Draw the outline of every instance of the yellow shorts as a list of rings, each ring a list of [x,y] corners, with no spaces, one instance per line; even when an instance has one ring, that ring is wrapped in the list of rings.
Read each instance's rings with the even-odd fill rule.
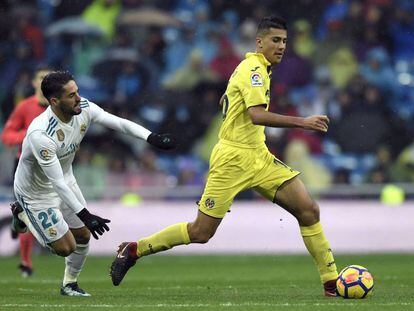
[[[278,188],[285,182],[300,174],[298,171],[293,170],[270,153],[265,144],[257,148],[247,148],[239,146],[235,146],[230,143],[220,141],[213,149],[210,159],[210,167],[204,192],[199,203],[199,210],[205,214],[217,218],[223,218],[229,209],[236,195],[242,191],[252,188],[266,198],[273,202],[275,194]]]

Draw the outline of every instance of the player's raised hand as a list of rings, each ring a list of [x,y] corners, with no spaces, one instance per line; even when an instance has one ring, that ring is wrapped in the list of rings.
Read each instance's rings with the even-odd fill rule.
[[[96,215],[91,214],[86,208],[85,208],[80,211],[77,215],[82,221],[89,230],[93,236],[94,238],[98,240],[99,238],[97,234],[102,235],[105,231],[109,231],[109,226],[106,224],[110,222],[110,220],[102,218]]]
[[[167,150],[172,150],[177,148],[178,144],[176,137],[171,134],[167,133],[168,134],[160,134],[152,133],[148,136],[147,141],[148,143],[158,148],[158,149]]]
[[[313,115],[315,116],[311,116],[304,119],[304,123],[303,128],[307,130],[319,131],[323,132],[327,132],[329,123],[329,118],[325,115]]]

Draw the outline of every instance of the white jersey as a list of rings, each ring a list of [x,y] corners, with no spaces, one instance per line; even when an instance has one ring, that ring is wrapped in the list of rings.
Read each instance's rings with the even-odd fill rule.
[[[79,115],[75,115],[69,123],[64,123],[55,115],[50,106],[45,111],[32,121],[22,145],[22,152],[15,175],[14,188],[16,194],[24,197],[32,202],[41,201],[45,208],[55,204],[57,199],[61,199],[76,213],[85,207],[69,187],[76,182],[72,169],[72,162],[83,138],[91,123],[95,122],[118,131],[146,140],[151,132],[136,123],[114,116],[86,99],[82,97],[81,104],[82,111]]]

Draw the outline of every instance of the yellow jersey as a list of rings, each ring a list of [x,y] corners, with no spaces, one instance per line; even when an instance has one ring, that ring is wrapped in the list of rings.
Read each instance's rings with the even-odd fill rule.
[[[237,66],[230,79],[225,94],[223,104],[223,122],[220,129],[219,135],[219,139],[230,144],[243,147],[254,148],[264,144],[265,138],[264,130],[265,126],[254,125],[247,111],[249,107],[260,105],[266,105],[266,111],[269,107],[270,97],[270,87],[271,63],[260,53],[247,53],[245,59]]]

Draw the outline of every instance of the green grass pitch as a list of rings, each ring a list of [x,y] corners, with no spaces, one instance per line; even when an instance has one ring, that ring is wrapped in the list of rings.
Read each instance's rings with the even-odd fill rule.
[[[367,267],[372,272],[375,281],[374,296],[364,300],[347,300],[340,298],[326,298],[322,296],[322,290],[313,262],[309,256],[301,255],[271,256],[250,255],[196,256],[156,255],[139,261],[129,272],[120,287],[112,287],[108,272],[112,257],[89,257],[79,280],[79,284],[94,296],[85,298],[63,297],[59,295],[59,285],[63,272],[63,259],[52,255],[36,256],[34,260],[35,275],[28,279],[21,278],[17,270],[17,258],[0,258],[1,273],[0,284],[0,310],[238,310],[377,310],[414,310],[414,254],[389,254],[383,255],[374,254],[370,255],[338,255],[336,259],[339,270],[348,264],[359,264]]]

